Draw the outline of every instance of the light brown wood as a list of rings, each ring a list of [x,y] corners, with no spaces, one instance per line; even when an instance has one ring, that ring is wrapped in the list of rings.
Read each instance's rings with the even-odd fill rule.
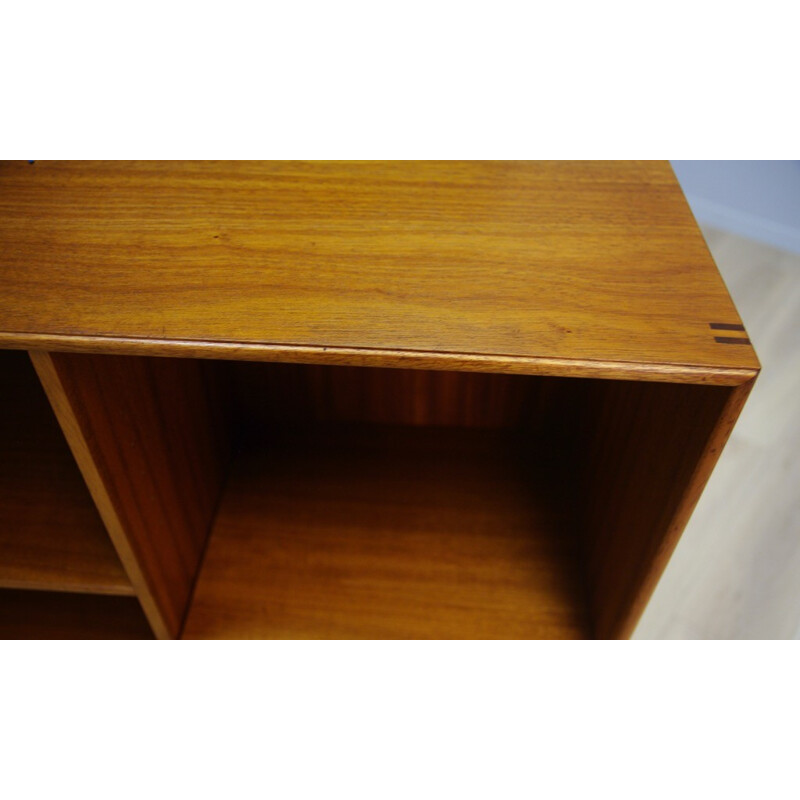
[[[665,162],[480,162],[276,163],[231,162],[37,163],[6,164],[0,170],[0,333],[3,346],[416,367],[738,383],[751,379],[759,366],[751,348],[717,342],[709,323],[740,323],[670,168]]]
[[[22,591],[3,589],[0,593],[0,639],[151,639],[152,635],[149,625],[136,599],[128,597],[106,597],[62,592]]]
[[[628,636],[690,514],[760,366],[668,164],[660,162],[296,162],[34,163],[0,165],[0,347],[29,348],[43,384],[153,630],[162,638],[180,634],[228,470],[228,442],[240,448],[194,595],[186,633],[198,636]]]
[[[724,451],[634,634],[637,639],[800,639],[800,437],[800,419],[796,400],[800,392],[800,256],[720,231],[704,227],[705,238],[746,324],[764,367]]]
[[[5,351],[0,353],[0,587],[109,594],[132,595],[133,589],[120,563],[26,353]]]
[[[226,434],[222,420],[216,418],[200,364],[193,361],[148,359],[33,352],[32,359],[112,539],[157,637],[175,637],[180,631],[224,475],[226,460]]]
[[[479,430],[364,426],[305,429],[256,447],[237,460],[216,520],[185,629],[185,637],[301,638],[570,638],[586,636],[590,627],[568,503],[549,477],[551,457],[515,434]]]
[[[31,350],[49,350],[68,353],[88,353],[281,363],[414,369],[543,376],[625,379],[659,382],[719,385],[738,385],[753,379],[758,369],[672,364],[638,364],[634,362],[507,356],[488,356],[477,354],[456,354],[382,349],[376,350],[319,346],[309,347],[286,345],[246,345],[229,343],[113,337],[5,333],[0,330],[0,347],[23,348]]]

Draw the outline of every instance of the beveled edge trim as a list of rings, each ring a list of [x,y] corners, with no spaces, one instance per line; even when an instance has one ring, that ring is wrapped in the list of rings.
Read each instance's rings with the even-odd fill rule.
[[[230,342],[124,337],[0,332],[0,349],[19,349],[61,352],[275,362],[406,368],[592,378],[732,386],[743,384],[758,375],[760,367],[732,367],[577,359],[460,353],[415,350]]]

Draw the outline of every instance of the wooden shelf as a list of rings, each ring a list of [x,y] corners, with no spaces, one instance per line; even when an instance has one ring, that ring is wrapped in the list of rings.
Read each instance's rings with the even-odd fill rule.
[[[0,639],[152,639],[153,634],[137,600],[129,597],[109,597],[61,592],[28,591],[1,589],[0,594]]]
[[[41,384],[12,376],[26,362],[23,354],[0,358],[0,430],[0,586],[136,596],[156,637],[627,637],[632,633],[759,373],[758,359],[668,162],[38,162],[0,163],[0,348],[28,351]],[[69,444],[70,456],[41,392],[42,388]]]
[[[0,238],[5,244],[0,272],[0,340],[13,347],[94,352],[340,363],[546,374],[640,376],[673,380],[740,383],[757,372],[758,363],[751,347],[720,342],[708,323],[741,323],[668,162],[56,162],[0,164]]]
[[[122,567],[26,353],[6,351],[0,353],[0,494],[0,587],[120,595],[133,595],[133,589]]]
[[[589,635],[586,603],[568,507],[563,492],[547,482],[553,459],[522,444],[519,433],[458,429],[331,426],[306,430],[266,444],[238,456],[218,513],[185,628],[185,637],[268,638],[569,638]]]

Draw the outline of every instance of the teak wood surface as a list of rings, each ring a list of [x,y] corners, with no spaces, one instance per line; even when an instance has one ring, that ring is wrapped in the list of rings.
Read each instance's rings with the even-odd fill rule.
[[[10,588],[125,595],[132,595],[134,590],[123,569],[26,352],[0,352],[0,588]]]
[[[663,162],[87,162],[38,162],[0,165],[0,339],[7,347],[495,371],[737,384],[752,378],[759,365],[749,344],[723,342],[710,324],[737,326],[741,323],[668,163]]]
[[[225,162],[20,162],[0,166],[0,348],[27,350],[125,571],[113,559],[117,592],[133,590],[156,636],[629,636],[680,534],[758,373],[758,360],[667,162]],[[79,631],[82,613],[97,609],[99,632],[121,613],[121,633],[140,635],[142,618],[136,599],[66,595],[60,618],[48,594],[0,590],[9,630],[24,631],[18,613],[45,631]],[[0,446],[31,451],[16,503],[0,497],[0,514],[27,515],[43,487],[39,475],[59,465],[49,450],[16,446],[15,425],[26,413],[12,409]],[[0,533],[12,558],[1,570],[29,569],[33,557],[11,527]],[[56,584],[57,570],[35,588],[107,592],[101,581]],[[49,528],[36,545],[50,557],[59,540]]]
[[[201,363],[191,360],[171,360],[33,352],[31,357],[99,511],[154,632],[165,639],[179,635],[223,481],[227,462],[224,426],[217,420],[204,381]]]
[[[753,381],[736,387],[668,385],[642,382],[592,381],[583,400],[584,421],[589,420],[590,432],[573,456],[578,474],[581,521],[590,605],[593,610],[595,635],[602,638],[625,638],[630,636],[692,512],[751,389]]]
[[[188,638],[578,638],[591,634],[575,537],[571,536],[569,506],[560,500],[565,488],[548,483],[550,454],[537,461],[529,456],[538,446],[513,431],[363,426],[310,429],[298,436],[249,448],[236,461],[217,517],[184,632]]]

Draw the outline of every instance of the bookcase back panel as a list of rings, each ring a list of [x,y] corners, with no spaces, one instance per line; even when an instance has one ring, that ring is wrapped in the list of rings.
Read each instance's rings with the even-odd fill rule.
[[[530,432],[543,432],[563,420],[563,406],[571,395],[573,380],[562,378],[402,369],[237,362],[219,362],[219,378],[228,395],[232,418],[250,434],[268,433],[277,426],[335,423],[500,429],[516,428]]]

